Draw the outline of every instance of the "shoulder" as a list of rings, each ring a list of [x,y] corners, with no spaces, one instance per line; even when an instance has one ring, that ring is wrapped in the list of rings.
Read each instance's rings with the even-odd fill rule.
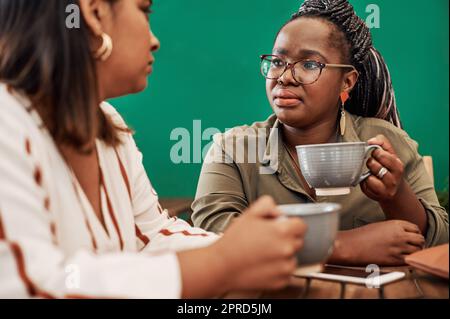
[[[381,119],[368,117],[363,117],[351,115],[354,124],[355,132],[362,141],[366,141],[378,135],[384,135],[391,143],[399,156],[404,158],[402,159],[417,157],[418,155],[418,149],[419,145],[418,142],[411,138],[407,132],[387,121]]]
[[[364,135],[376,133],[380,133],[380,134],[384,133],[401,137],[406,137],[409,135],[402,129],[397,127],[391,123],[387,121],[378,118],[368,117],[364,117],[353,115],[351,115],[354,124],[355,130],[358,135]]]
[[[118,128],[118,132],[122,143],[119,147],[119,149],[128,148],[131,146],[132,150],[135,147],[134,142],[132,131],[128,126],[122,116],[117,110],[114,106],[107,102],[101,102],[100,107],[103,112],[112,122],[114,126]]]
[[[14,125],[26,122],[25,119],[30,116],[27,113],[26,109],[28,106],[28,102],[25,98],[20,99],[18,95],[17,95],[4,84],[0,84],[0,121],[2,122],[1,129],[5,125],[12,124]],[[20,128],[23,125],[19,125]]]
[[[9,178],[0,178],[0,182],[15,183],[19,181],[28,183],[29,176],[33,176],[36,182],[42,185],[46,183],[41,180],[45,180],[46,172],[48,168],[45,155],[47,148],[44,135],[41,128],[40,119],[29,107],[30,103],[26,98],[12,91],[7,89],[6,85],[0,84],[0,152],[1,156],[0,165],[0,176],[9,176]]]
[[[261,121],[255,122],[249,125],[245,125],[237,126],[228,130],[224,133],[215,134],[214,139],[215,143],[237,143],[244,140],[248,140],[250,138],[266,137],[267,138],[276,121],[276,116],[272,114],[265,121]]]
[[[107,102],[102,102],[100,106],[105,115],[110,118],[110,119],[117,128],[122,129],[119,133],[121,144],[117,145],[115,148],[124,164],[127,168],[127,170],[133,170],[136,165],[140,164],[142,159],[142,155],[137,147],[136,143],[133,136],[132,130],[128,128],[128,126],[122,116],[117,110],[114,106]]]
[[[11,90],[4,84],[0,83],[0,139],[13,143],[18,142],[17,139],[36,138],[39,134],[40,119],[36,115],[34,119],[30,107],[30,103],[28,99]]]
[[[118,127],[124,129],[128,129],[128,127],[125,121],[121,115],[114,106],[109,103],[105,101],[100,104],[101,111],[102,110],[103,111],[105,115],[109,117],[113,123],[114,124]]]

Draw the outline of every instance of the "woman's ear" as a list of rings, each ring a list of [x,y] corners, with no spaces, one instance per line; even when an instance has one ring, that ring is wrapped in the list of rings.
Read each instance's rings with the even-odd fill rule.
[[[354,69],[352,71],[345,73],[343,80],[343,83],[341,91],[345,91],[349,93],[352,91],[357,82],[359,77],[359,73]]]
[[[81,12],[86,23],[92,34],[96,36],[101,36],[103,32],[102,20],[107,14],[110,9],[108,3],[102,0],[79,0]]]

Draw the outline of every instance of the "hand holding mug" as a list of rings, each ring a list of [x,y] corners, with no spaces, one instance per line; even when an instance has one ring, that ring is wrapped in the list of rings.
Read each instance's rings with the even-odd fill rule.
[[[214,247],[217,252],[214,256],[221,256],[221,263],[228,277],[226,283],[228,291],[239,290],[278,289],[282,288],[288,284],[297,266],[296,253],[302,248],[306,229],[305,223],[299,218],[282,218],[282,213],[277,207],[273,199],[265,195],[257,201],[228,227],[222,238],[215,243]]]
[[[404,170],[404,165],[403,163],[396,154],[389,140],[384,135],[378,135],[374,138],[369,140],[367,144],[380,146],[382,149],[373,150],[372,157],[367,160],[367,166],[372,174],[366,180],[361,183],[361,190],[370,198],[379,202],[386,202],[394,199],[404,182],[403,176]]]

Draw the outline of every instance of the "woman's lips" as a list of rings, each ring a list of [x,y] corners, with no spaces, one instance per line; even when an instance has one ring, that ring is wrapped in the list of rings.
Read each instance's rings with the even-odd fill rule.
[[[279,98],[275,98],[274,101],[275,105],[276,105],[279,107],[291,107],[296,106],[302,103],[303,102],[299,99],[291,99]]]
[[[279,107],[291,107],[296,106],[302,103],[303,102],[301,98],[294,93],[288,90],[279,90],[273,95],[274,97],[274,103]]]
[[[147,73],[150,73],[148,74],[152,73],[153,69],[153,65],[155,61],[154,58],[150,57],[147,63],[147,65],[146,69]]]
[[[147,74],[151,74],[153,70],[152,63],[149,63],[147,66],[146,70]]]

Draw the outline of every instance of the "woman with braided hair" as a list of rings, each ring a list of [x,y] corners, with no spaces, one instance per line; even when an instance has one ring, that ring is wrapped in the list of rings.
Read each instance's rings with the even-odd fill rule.
[[[355,13],[352,6],[345,0],[327,0],[322,1],[308,1],[300,8],[299,12],[293,15],[290,21],[293,21],[302,17],[317,17],[333,23],[340,30],[333,30],[336,32],[342,31],[340,35],[346,38],[339,38],[339,34],[335,34],[337,42],[334,43],[342,47],[342,60],[354,66],[358,72],[359,76],[358,80],[352,90],[351,99],[346,103],[345,107],[351,114],[367,117],[375,117],[386,120],[401,128],[400,121],[389,71],[382,56],[373,46],[371,35],[369,29],[365,24]]]
[[[374,47],[369,29],[346,0],[306,0],[297,12],[278,32],[271,55],[261,55],[261,71],[266,80],[267,96],[274,113],[267,121],[253,124],[250,129],[268,129],[270,142],[274,134],[278,140],[278,164],[274,174],[259,174],[262,163],[244,163],[235,161],[224,163],[209,161],[204,164],[198,186],[193,216],[194,225],[220,233],[259,196],[265,194],[273,196],[279,204],[322,201],[340,203],[343,207],[341,227],[330,262],[344,264],[363,264],[396,265],[404,263],[404,257],[425,247],[448,242],[448,216],[439,203],[431,180],[426,171],[422,158],[417,151],[418,145],[402,130],[389,71],[381,55]],[[363,141],[381,146],[382,150],[376,150],[366,164],[373,174],[348,195],[317,198],[315,192],[305,181],[300,171],[295,150],[295,145]],[[218,148],[211,147],[210,155],[217,149],[226,157],[228,150],[222,146],[242,139],[242,134],[251,134],[247,127],[240,127],[220,136]],[[244,146],[246,153],[243,158],[248,158],[251,151]]]

